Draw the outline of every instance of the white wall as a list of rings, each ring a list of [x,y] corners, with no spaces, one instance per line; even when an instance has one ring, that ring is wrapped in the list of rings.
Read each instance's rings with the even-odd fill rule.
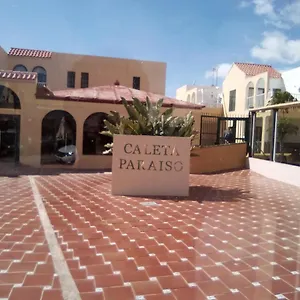
[[[248,167],[249,169],[266,177],[283,182],[289,184],[300,187],[300,170],[299,166],[294,166],[286,164],[273,162],[261,159],[252,158],[248,158]]]
[[[222,98],[222,89],[217,87],[211,86],[200,86],[186,85],[181,87],[176,90],[176,99],[188,102],[204,105],[208,107],[213,107],[220,106],[221,102],[219,98]],[[195,100],[194,102],[193,100],[193,96]]]
[[[298,94],[296,98],[299,100],[300,100],[300,67],[298,67],[284,72],[282,72],[282,75],[284,82],[286,90],[292,94]]]

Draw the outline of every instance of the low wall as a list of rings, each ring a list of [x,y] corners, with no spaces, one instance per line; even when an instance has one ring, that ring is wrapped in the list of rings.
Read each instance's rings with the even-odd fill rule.
[[[247,166],[249,169],[266,177],[283,182],[289,184],[300,187],[300,167],[286,164],[269,161],[261,159],[253,158],[247,158]]]
[[[193,149],[190,164],[190,173],[194,174],[211,173],[245,168],[246,164],[246,144],[241,143],[239,144],[221,145],[217,145],[209,147],[201,147]],[[112,166],[112,156],[100,155],[81,155],[74,165],[62,165],[58,164],[50,165],[44,165],[41,167],[46,168],[79,169],[86,170],[109,170]]]
[[[240,144],[217,145],[209,147],[201,147],[193,149],[190,166],[190,173],[192,174],[211,173],[245,168],[246,164],[246,156],[247,144],[243,143],[238,143]]]

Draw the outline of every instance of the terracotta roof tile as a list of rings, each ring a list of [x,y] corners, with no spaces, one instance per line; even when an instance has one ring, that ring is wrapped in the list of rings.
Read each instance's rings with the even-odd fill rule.
[[[33,72],[24,72],[18,71],[4,70],[0,70],[0,79],[6,79],[17,80],[34,81],[37,79],[37,73]]]
[[[179,100],[161,95],[133,89],[123,86],[101,86],[99,87],[88,88],[80,89],[71,89],[59,91],[53,91],[53,96],[39,94],[38,97],[41,98],[46,98],[59,100],[72,101],[93,102],[104,103],[121,104],[121,96],[131,102],[132,97],[136,97],[145,103],[147,95],[151,102],[157,102],[159,99],[164,98],[163,107],[174,107],[192,109],[201,109],[205,106],[189,103]]]
[[[248,76],[253,76],[266,72],[268,72],[270,77],[273,78],[281,78],[281,74],[270,65],[257,64],[249,63],[242,63],[236,62],[235,65],[237,65],[241,71],[242,71]]]
[[[13,56],[34,57],[32,58],[51,58],[52,54],[52,52],[43,50],[24,49],[20,48],[11,48],[8,54],[8,55]]]

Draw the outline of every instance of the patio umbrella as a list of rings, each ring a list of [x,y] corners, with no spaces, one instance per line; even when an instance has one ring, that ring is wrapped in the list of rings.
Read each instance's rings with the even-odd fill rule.
[[[62,117],[57,134],[56,135],[56,140],[65,140],[65,144],[67,141],[67,140],[68,135],[71,139],[73,133],[71,128],[69,126],[65,119],[65,117]]]

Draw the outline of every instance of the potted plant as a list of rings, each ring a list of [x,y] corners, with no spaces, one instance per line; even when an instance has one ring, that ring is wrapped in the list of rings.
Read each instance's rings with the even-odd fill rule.
[[[162,111],[163,103],[163,98],[153,104],[147,97],[145,104],[137,98],[132,98],[132,104],[122,97],[122,102],[127,111],[128,116],[122,116],[117,112],[112,112],[105,121],[106,130],[100,134],[108,135],[113,138],[113,142],[105,146],[109,149],[104,154],[113,154],[113,164],[112,171],[113,175],[112,190],[114,194],[148,195],[164,195],[186,196],[188,192],[190,152],[192,141],[196,134],[194,127],[195,120],[191,112],[184,116],[173,116],[173,108],[168,108]]]

